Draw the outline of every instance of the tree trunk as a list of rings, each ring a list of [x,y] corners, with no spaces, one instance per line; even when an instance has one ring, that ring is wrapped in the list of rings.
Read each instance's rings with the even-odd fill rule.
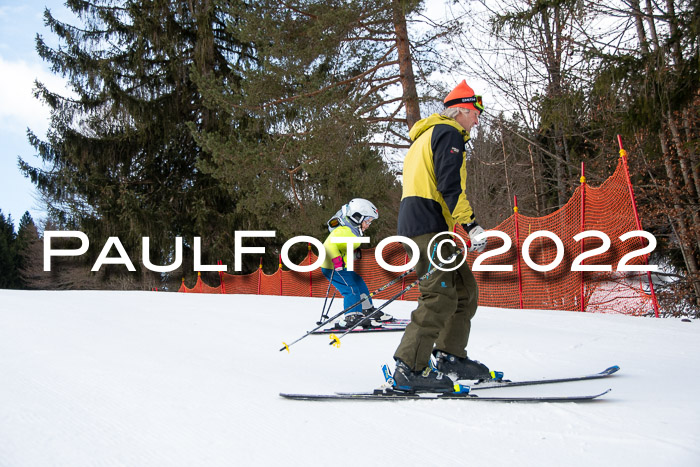
[[[666,0],[668,10],[667,13],[669,21],[668,21],[670,32],[670,41],[672,52],[675,62],[675,67],[680,68],[683,62],[682,53],[680,47],[680,39],[678,31],[678,19],[676,15],[673,0]]]
[[[679,160],[683,180],[687,188],[688,188],[687,193],[694,197],[700,195],[700,186],[697,185],[694,180],[691,167],[688,165],[692,163],[686,155],[684,142],[681,138],[681,135],[674,119],[670,112],[666,116],[666,117]]]
[[[402,0],[393,0],[392,5],[392,10],[398,56],[399,62],[400,80],[403,91],[403,99],[405,104],[407,125],[409,129],[421,118],[414,72],[413,73],[412,59],[405,15]]]
[[[540,204],[537,181],[535,166],[531,145],[528,145],[528,149],[530,157],[531,168],[535,201],[536,213],[537,217],[541,217],[541,213]]]
[[[657,50],[659,47],[659,43],[655,25],[653,17],[653,6],[651,0],[646,0],[645,15],[651,38],[651,41],[653,45],[653,50]]]
[[[503,160],[505,176],[506,186],[506,190],[508,201],[511,210],[512,212],[513,206],[513,199],[511,193],[511,186],[509,178],[508,168],[507,155],[504,141],[503,136],[503,130],[501,127],[501,142],[503,154]]]
[[[639,42],[641,49],[642,53],[646,55],[649,51],[648,43],[643,23],[643,19],[641,10],[639,0],[633,0],[630,2],[632,9]]]
[[[683,208],[679,205],[680,195],[680,191],[676,182],[675,171],[669,153],[669,149],[662,130],[659,135],[662,151],[662,156],[671,192],[671,196],[675,199],[674,208],[676,212],[676,220],[680,234],[678,239],[680,248],[689,274],[696,297],[696,303],[700,306],[700,275],[694,253],[693,248],[685,243],[691,237],[688,226],[684,217]]]
[[[566,195],[565,172],[565,167],[563,163],[559,161],[556,161],[557,190],[557,196],[558,204],[557,208],[561,208],[568,200]],[[560,145],[558,141],[556,144],[557,148],[557,152],[558,154]]]
[[[561,30],[559,22],[559,7],[554,7],[552,24],[550,24],[550,17],[548,9],[541,10],[541,18],[544,38],[545,62],[548,75],[548,81],[547,97],[554,101],[561,98],[563,93],[561,67]],[[558,120],[554,125],[554,151],[557,157],[555,174],[556,178],[558,208],[562,206],[567,202],[566,181],[566,155],[564,145],[564,131],[561,124]]]
[[[689,114],[689,109],[687,106],[683,112],[683,124],[686,141],[690,142],[687,148],[690,162],[692,169],[692,173],[694,184],[696,188],[696,195],[700,201],[700,160],[695,150],[695,142],[693,141],[691,125]],[[697,104],[691,104],[692,106]]]

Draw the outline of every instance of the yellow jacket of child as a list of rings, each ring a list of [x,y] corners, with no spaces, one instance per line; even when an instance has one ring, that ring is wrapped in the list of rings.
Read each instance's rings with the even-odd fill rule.
[[[344,264],[347,265],[347,243],[332,243],[332,238],[347,237],[352,237],[357,238],[357,236],[350,227],[344,226],[339,226],[330,233],[324,242],[324,246],[326,253],[326,258],[322,264],[322,268],[330,269],[334,269],[332,259],[340,255],[343,259]],[[361,243],[359,242],[353,242],[353,247],[355,251],[360,247]]]

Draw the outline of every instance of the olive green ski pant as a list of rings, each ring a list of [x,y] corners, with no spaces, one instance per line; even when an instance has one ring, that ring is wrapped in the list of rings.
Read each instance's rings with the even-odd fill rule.
[[[419,371],[428,366],[431,353],[435,348],[459,357],[467,357],[466,348],[470,332],[472,318],[476,312],[478,301],[478,285],[466,261],[454,271],[445,271],[439,270],[453,268],[464,258],[461,253],[455,260],[436,270],[436,265],[450,258],[458,248],[453,244],[443,243],[441,247],[442,255],[437,254],[436,247],[442,239],[450,239],[449,234],[444,234],[428,245],[435,233],[419,235],[411,239],[419,246],[420,256],[415,268],[418,278],[435,269],[432,275],[420,282],[419,287],[421,295],[418,301],[418,307],[411,313],[411,320],[394,355],[394,359],[400,359],[414,371]],[[407,253],[412,257],[411,247],[406,246]],[[457,245],[462,245],[460,241],[456,240]],[[429,262],[432,256],[434,265]]]

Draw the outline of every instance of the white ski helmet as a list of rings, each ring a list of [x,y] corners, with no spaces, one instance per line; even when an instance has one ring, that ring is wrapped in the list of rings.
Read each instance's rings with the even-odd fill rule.
[[[373,220],[378,218],[378,212],[375,206],[369,200],[358,198],[354,198],[342,208],[343,215],[349,220],[359,226],[367,219],[370,218]]]

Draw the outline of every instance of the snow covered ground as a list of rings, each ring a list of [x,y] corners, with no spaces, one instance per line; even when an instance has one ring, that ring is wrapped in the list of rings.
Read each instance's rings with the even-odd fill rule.
[[[389,363],[402,333],[350,335],[338,350],[328,345],[328,336],[311,336],[283,353],[278,349],[311,328],[320,315],[321,299],[236,295],[204,295],[155,292],[29,292],[1,290],[0,299],[0,466],[286,466],[434,465],[700,466],[700,323],[569,312],[480,308],[473,325],[469,354],[514,379],[561,376],[599,371],[615,363],[622,367],[620,374],[605,380],[536,387],[497,389],[488,394],[557,394],[594,393],[611,387],[613,392],[593,403],[525,404],[460,401],[305,402],[281,399],[278,392],[326,392],[370,389],[382,383],[381,364]],[[399,317],[408,317],[415,303],[398,301],[386,310]]]

